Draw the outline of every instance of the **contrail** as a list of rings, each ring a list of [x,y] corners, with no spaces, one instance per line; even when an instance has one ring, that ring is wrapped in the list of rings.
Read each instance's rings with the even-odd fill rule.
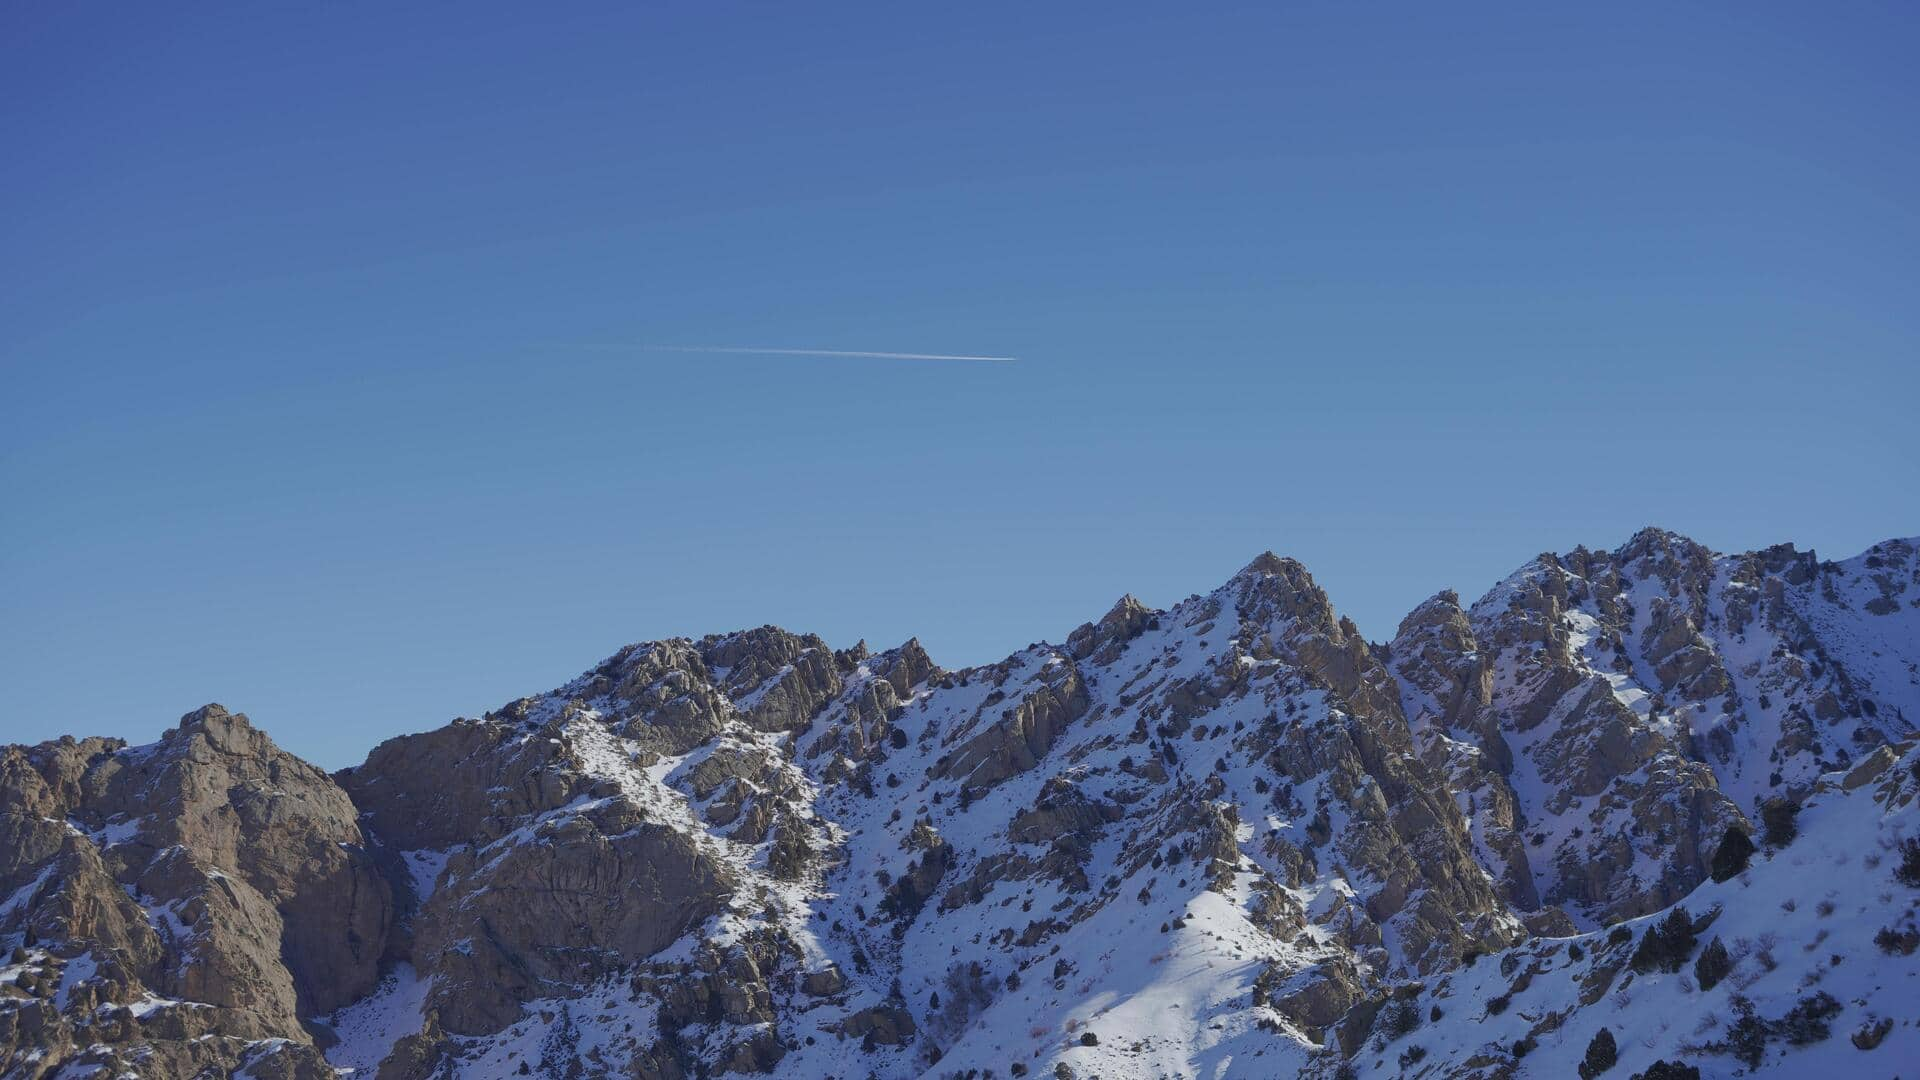
[[[574,347],[602,350],[624,349],[692,353],[829,357],[931,361],[1017,362],[1018,358],[1009,356],[971,355],[799,348],[644,344],[638,345],[588,344]]]

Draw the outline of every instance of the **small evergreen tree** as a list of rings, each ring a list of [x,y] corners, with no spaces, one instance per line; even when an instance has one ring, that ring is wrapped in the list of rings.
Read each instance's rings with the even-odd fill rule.
[[[1757,1016],[1753,1002],[1736,994],[1733,1002],[1737,1015],[1735,1022],[1729,1026],[1725,1040],[1714,1045],[1713,1049],[1729,1054],[1752,1070],[1758,1068],[1765,1055],[1768,1030],[1766,1023]]]
[[[1920,888],[1920,838],[1907,838],[1902,845],[1902,860],[1895,872],[1896,880],[1909,887]]]
[[[1729,826],[1711,860],[1710,869],[1712,880],[1716,882],[1726,882],[1746,870],[1756,849],[1747,833],[1736,826]]]
[[[1801,807],[1788,799],[1776,797],[1769,799],[1762,805],[1761,812],[1765,841],[1771,847],[1780,848],[1791,844],[1797,836],[1797,815]]]
[[[1700,990],[1704,992],[1710,990],[1731,972],[1732,963],[1729,953],[1720,939],[1716,936],[1702,951],[1695,963],[1694,974]]]
[[[1420,1026],[1421,1019],[1417,1003],[1414,999],[1402,999],[1387,1007],[1382,1018],[1382,1027],[1388,1042],[1409,1034]]]
[[[1603,1027],[1595,1035],[1588,1045],[1584,1058],[1578,1068],[1579,1076],[1584,1080],[1592,1080],[1610,1069],[1617,1061],[1618,1048],[1611,1030]]]
[[[1643,974],[1659,971],[1678,973],[1691,955],[1696,941],[1691,918],[1684,908],[1676,907],[1658,924],[1648,929],[1629,962],[1634,971]]]
[[[1671,950],[1679,955],[1683,960],[1692,953],[1696,940],[1692,917],[1686,909],[1679,907],[1672,909],[1662,923],[1662,932]]]

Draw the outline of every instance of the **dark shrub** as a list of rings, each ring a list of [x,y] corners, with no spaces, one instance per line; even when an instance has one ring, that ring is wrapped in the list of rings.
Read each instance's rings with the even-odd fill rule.
[[[1920,888],[1920,838],[1908,838],[1903,843],[1901,849],[1902,861],[1895,871],[1896,880],[1909,887]]]
[[[1485,1012],[1489,1015],[1499,1015],[1505,1011],[1511,1002],[1510,996],[1504,994],[1487,1000]]]
[[[1830,1019],[1841,1011],[1841,1004],[1828,993],[1821,991],[1800,1000],[1790,1012],[1774,1025],[1789,1044],[1799,1046],[1825,1041],[1831,1037]]]
[[[1866,1019],[1852,1034],[1850,1040],[1857,1049],[1865,1051],[1877,1048],[1894,1027],[1894,1021],[1890,1016]]]
[[[1617,1044],[1609,1028],[1601,1028],[1590,1042],[1578,1070],[1579,1076],[1584,1080],[1592,1080],[1608,1070],[1617,1062]]]
[[[1726,831],[1720,844],[1713,855],[1710,866],[1712,880],[1716,882],[1728,881],[1746,870],[1756,849],[1746,832],[1731,825]]]
[[[1723,979],[1732,970],[1732,962],[1729,953],[1720,939],[1716,936],[1701,952],[1694,966],[1694,974],[1700,990],[1704,992],[1710,990]]]
[[[1080,1037],[1080,1045],[1089,1047],[1098,1045],[1099,1041],[1097,1035],[1091,1031],[1087,1031]]]
[[[1662,1060],[1657,1062],[1642,1073],[1635,1074],[1632,1080],[1700,1080],[1701,1074],[1697,1067],[1683,1062],[1670,1062]]]
[[[1776,797],[1766,800],[1761,809],[1764,839],[1769,846],[1778,848],[1790,845],[1797,835],[1796,817],[1801,807],[1790,800]]]
[[[1515,1042],[1511,1049],[1512,1055],[1516,1060],[1523,1058],[1537,1046],[1537,1040],[1530,1035]]]
[[[1410,999],[1403,999],[1390,1004],[1379,1019],[1388,1042],[1408,1034],[1417,1029],[1421,1023],[1420,1013],[1416,1002]]]
[[[1893,927],[1883,927],[1875,934],[1874,941],[1881,951],[1891,955],[1912,955],[1920,945],[1920,929],[1910,923],[1897,929]]]
[[[1422,1060],[1426,1055],[1427,1051],[1423,1047],[1413,1046],[1404,1051],[1399,1057],[1399,1064],[1403,1070],[1408,1068]]]
[[[1765,1054],[1768,1026],[1755,1013],[1753,1003],[1744,997],[1736,996],[1733,1003],[1738,1015],[1724,1040],[1711,1046],[1713,1050],[1729,1054],[1752,1070],[1758,1068]]]

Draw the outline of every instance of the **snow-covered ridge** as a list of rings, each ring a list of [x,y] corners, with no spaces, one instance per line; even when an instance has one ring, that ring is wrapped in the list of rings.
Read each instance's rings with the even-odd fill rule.
[[[1920,697],[1920,566],[1913,542],[1895,540],[1838,565],[1782,548],[1729,557],[1650,529],[1615,551],[1541,556],[1470,606],[1443,592],[1415,609],[1390,645],[1368,645],[1296,561],[1264,554],[1219,588],[1160,611],[1125,596],[1102,618],[987,667],[942,671],[915,641],[878,653],[773,628],[628,646],[557,690],[381,746],[353,770],[247,787],[340,826],[328,799],[350,808],[338,849],[378,870],[390,907],[371,946],[379,961],[347,1002],[288,1026],[231,1004],[206,1023],[239,1039],[215,1068],[337,1070],[388,1077],[784,1075],[802,1077],[1336,1075],[1342,1068],[1441,1075],[1562,1075],[1614,1010],[1622,1076],[1665,1057],[1724,1072],[1734,1058],[1670,1037],[1673,987],[1643,974],[1572,1010],[1558,980],[1586,980],[1613,929],[1720,902],[1716,927],[1761,926],[1790,865],[1843,877],[1842,838],[1893,846],[1913,832],[1904,769]],[[93,798],[111,774],[196,769],[177,741],[132,751],[114,746],[10,748],[0,763],[0,794],[47,818],[45,843],[0,860],[0,944],[25,950],[0,985],[0,1069],[35,1077],[95,1065],[136,1075],[184,1052],[174,1019],[199,1003],[190,982],[162,980],[143,955],[64,915],[47,883],[75,867],[38,853],[60,843],[103,863],[145,926],[176,920],[157,961],[186,972],[222,940],[197,938],[195,899],[209,887],[274,892],[285,873],[255,851]],[[1770,1024],[1792,1008],[1780,980],[1848,978],[1814,950],[1773,949],[1779,971],[1752,980],[1754,1014]],[[1730,833],[1754,837],[1798,806],[1802,836],[1729,883],[1708,881]],[[1899,893],[1807,931],[1850,941],[1900,915]],[[199,868],[189,889],[133,872],[158,847]],[[44,1044],[6,1041],[28,1006],[65,1017]],[[328,955],[292,954],[281,976],[301,988],[330,978]],[[1426,1020],[1420,1038],[1380,1038],[1416,997]],[[1855,1054],[1887,1061],[1913,1046],[1904,1026]],[[1890,987],[1909,958],[1843,960]],[[1782,1069],[1813,1051],[1775,1039],[1765,1060]],[[1667,1027],[1629,1048],[1625,1026],[1645,1014]],[[1833,1023],[1879,1023],[1848,998]],[[212,741],[264,755],[257,743],[217,733]]]

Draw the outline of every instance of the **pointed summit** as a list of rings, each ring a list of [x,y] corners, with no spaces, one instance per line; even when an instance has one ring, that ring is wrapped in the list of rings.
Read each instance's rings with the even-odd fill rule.
[[[1077,660],[1085,659],[1110,646],[1116,654],[1118,650],[1114,643],[1123,644],[1138,636],[1153,620],[1155,613],[1129,593],[1122,596],[1097,623],[1085,623],[1070,634],[1067,643],[1067,652]]]
[[[1304,573],[1304,567],[1296,560],[1278,555],[1269,549],[1258,555],[1235,575],[1235,579]]]
[[[1418,605],[1402,619],[1395,636],[1396,643],[1422,628],[1451,624],[1456,621],[1465,622],[1465,613],[1458,594],[1454,589],[1443,589]]]
[[[1658,526],[1649,525],[1639,530],[1615,553],[1621,560],[1630,562],[1649,555],[1665,555],[1689,559],[1700,558],[1712,559],[1713,552],[1687,536]]]
[[[168,733],[165,742],[197,736],[204,738],[207,744],[222,752],[238,754],[279,752],[277,748],[265,734],[254,728],[245,713],[233,713],[218,703],[209,703],[182,716],[174,732]]]
[[[1334,635],[1341,622],[1327,596],[1304,565],[1297,560],[1267,551],[1259,555],[1224,585],[1217,594],[1231,598],[1243,618],[1266,624],[1276,620],[1293,620],[1318,632]]]

